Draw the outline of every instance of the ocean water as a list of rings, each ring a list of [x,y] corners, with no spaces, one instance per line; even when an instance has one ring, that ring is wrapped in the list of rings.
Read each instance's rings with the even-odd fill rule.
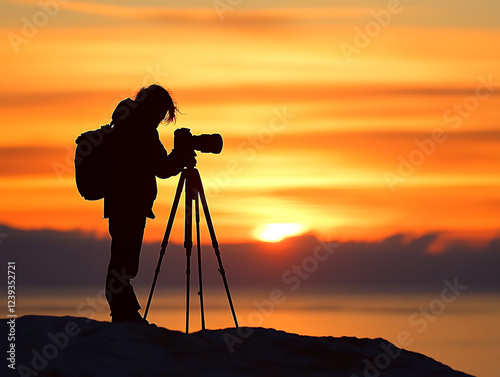
[[[403,348],[424,354],[453,368],[476,376],[487,377],[500,377],[500,365],[497,360],[500,353],[500,295],[463,292],[457,295],[429,294],[396,295],[356,294],[330,294],[324,293],[302,294],[277,290],[248,292],[248,291],[231,290],[239,326],[272,328],[302,335],[369,338],[383,338]],[[109,321],[109,310],[100,289],[79,289],[78,291],[60,290],[41,290],[25,292],[18,298],[17,309],[19,315],[32,314],[66,316],[84,316],[104,321]],[[166,291],[159,287],[155,292],[147,320],[172,330],[186,331],[186,298],[184,290]],[[206,290],[204,295],[206,329],[235,327],[225,291],[221,290]],[[201,329],[199,297],[194,290],[190,295],[189,332],[195,332]],[[148,289],[136,291],[145,310],[147,300]]]

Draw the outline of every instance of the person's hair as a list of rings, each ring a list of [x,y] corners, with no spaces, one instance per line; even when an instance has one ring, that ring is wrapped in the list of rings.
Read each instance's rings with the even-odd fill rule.
[[[167,124],[172,122],[176,123],[177,114],[179,111],[169,92],[161,86],[156,84],[141,88],[135,97],[135,101],[148,112],[156,112],[160,110],[166,110],[166,113],[163,119],[159,121]]]

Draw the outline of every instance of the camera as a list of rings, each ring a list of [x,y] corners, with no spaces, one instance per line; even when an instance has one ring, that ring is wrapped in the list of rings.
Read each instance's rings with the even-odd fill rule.
[[[174,150],[184,151],[195,150],[204,153],[209,153],[218,154],[222,151],[223,145],[223,140],[221,134],[210,134],[192,135],[190,129],[186,128],[180,128],[174,131]]]

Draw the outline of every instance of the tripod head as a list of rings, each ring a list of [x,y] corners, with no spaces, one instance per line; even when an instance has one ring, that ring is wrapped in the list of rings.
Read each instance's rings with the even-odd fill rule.
[[[190,200],[194,200],[199,195],[200,191],[203,191],[203,187],[200,175],[198,171],[195,166],[197,161],[195,159],[195,165],[186,167],[183,171],[183,174],[185,174],[185,192],[186,198]]]

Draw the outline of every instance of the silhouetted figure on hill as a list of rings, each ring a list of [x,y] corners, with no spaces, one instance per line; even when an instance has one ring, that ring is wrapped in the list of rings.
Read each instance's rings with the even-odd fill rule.
[[[106,280],[106,297],[109,303],[113,322],[126,321],[146,322],[139,313],[140,306],[130,282],[138,274],[139,260],[145,226],[147,218],[154,218],[152,207],[157,194],[156,177],[165,178],[176,175],[186,166],[194,165],[194,154],[174,150],[168,155],[160,140],[157,127],[163,120],[167,123],[175,122],[178,110],[168,91],[158,85],[152,85],[140,90],[134,100],[128,99],[123,101],[118,105],[113,114],[114,129],[110,147],[112,151],[110,178],[110,186],[104,197],[104,217],[109,219],[109,232],[112,239],[110,260]]]

